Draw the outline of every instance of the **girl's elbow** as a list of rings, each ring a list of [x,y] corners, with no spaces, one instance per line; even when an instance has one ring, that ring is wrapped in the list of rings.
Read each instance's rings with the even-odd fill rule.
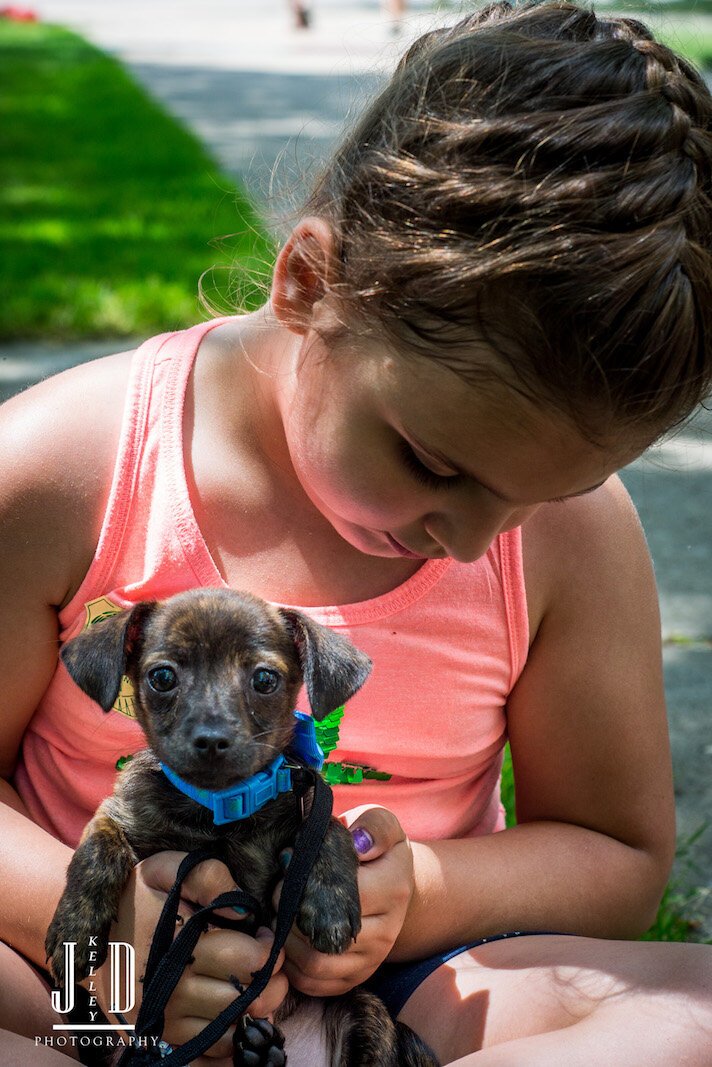
[[[655,924],[670,876],[675,851],[666,849],[651,851],[636,850],[635,863],[631,872],[631,883],[629,887],[628,903],[623,920],[624,932],[620,935],[632,940],[642,936]]]

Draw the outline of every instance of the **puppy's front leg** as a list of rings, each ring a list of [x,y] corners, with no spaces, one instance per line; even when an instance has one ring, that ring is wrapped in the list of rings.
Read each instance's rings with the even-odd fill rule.
[[[106,812],[103,803],[86,829],[68,868],[66,886],[48,930],[45,947],[53,976],[59,985],[64,985],[64,942],[76,942],[75,963],[77,981],[87,976],[92,965],[99,967],[107,958],[109,934],[112,921],[117,917],[121,893],[137,858],[120,827]]]
[[[361,913],[357,879],[358,862],[350,832],[338,820],[332,819],[330,823],[317,860],[310,874],[296,923],[318,951],[331,954],[339,954],[346,951],[361,929]]]

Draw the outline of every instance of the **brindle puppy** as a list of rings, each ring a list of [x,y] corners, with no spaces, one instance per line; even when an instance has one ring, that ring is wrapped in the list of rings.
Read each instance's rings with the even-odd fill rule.
[[[293,843],[300,822],[294,795],[284,792],[249,818],[216,826],[212,811],[175,789],[161,769],[161,762],[194,787],[218,792],[261,770],[288,747],[294,732],[293,708],[303,680],[317,721],[350,698],[366,680],[372,664],[345,639],[298,612],[272,607],[252,596],[227,590],[203,589],[183,593],[160,603],[145,602],[92,626],[67,644],[60,655],[73,680],[106,711],[114,705],[124,673],[134,685],[137,717],[151,748],[137,754],[118,776],[114,794],[102,803],[87,827],[69,867],[66,887],[47,934],[46,948],[55,980],[63,983],[64,942],[75,942],[77,980],[88,975],[92,951],[96,967],[106,959],[110,928],[132,866],[160,850],[217,849],[240,887],[254,896],[271,917],[273,889],[283,875],[278,855]],[[324,1017],[332,1064],[347,1067],[426,1067],[437,1062],[412,1031],[392,1022],[379,998],[358,991],[326,1002]],[[320,952],[344,953],[361,928],[357,877],[358,864],[349,831],[333,818],[302,900],[296,923]],[[298,999],[291,993],[277,1017],[285,1018]]]

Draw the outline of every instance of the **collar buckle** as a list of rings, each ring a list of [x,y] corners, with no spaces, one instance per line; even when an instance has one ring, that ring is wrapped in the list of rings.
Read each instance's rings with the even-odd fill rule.
[[[320,772],[324,762],[324,754],[317,742],[314,721],[310,715],[295,710],[295,732],[288,749],[288,756],[293,757],[290,762],[283,754],[277,757],[264,768],[248,778],[220,791],[214,791],[193,786],[183,780],[165,764],[161,764],[161,769],[173,786],[182,793],[211,811],[215,825],[221,825],[249,818],[280,794],[291,791],[294,787],[293,772],[303,771],[305,766]]]

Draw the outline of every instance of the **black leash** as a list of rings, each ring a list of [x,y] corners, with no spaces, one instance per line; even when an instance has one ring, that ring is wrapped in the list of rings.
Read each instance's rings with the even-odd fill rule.
[[[214,915],[214,910],[237,906],[253,912],[257,919],[263,912],[259,903],[247,893],[237,890],[221,894],[207,906],[197,910],[174,937],[182,884],[190,870],[205,859],[221,857],[209,850],[197,850],[188,854],[180,865],[175,882],[168,895],[153,938],[145,973],[143,996],[133,1036],[134,1044],[125,1050],[119,1062],[119,1067],[148,1067],[159,1064],[169,1067],[186,1067],[214,1044],[247,1010],[269,983],[277,958],[295,921],[309,875],[320,851],[332,813],[332,792],[318,773],[305,769],[304,791],[311,785],[314,789],[311,810],[297,832],[292,859],[285,873],[272,948],[265,964],[255,973],[249,986],[195,1037],[166,1053],[157,1048],[163,1032],[165,1007],[180,979],[202,932],[210,925],[239,929],[240,924]]]

